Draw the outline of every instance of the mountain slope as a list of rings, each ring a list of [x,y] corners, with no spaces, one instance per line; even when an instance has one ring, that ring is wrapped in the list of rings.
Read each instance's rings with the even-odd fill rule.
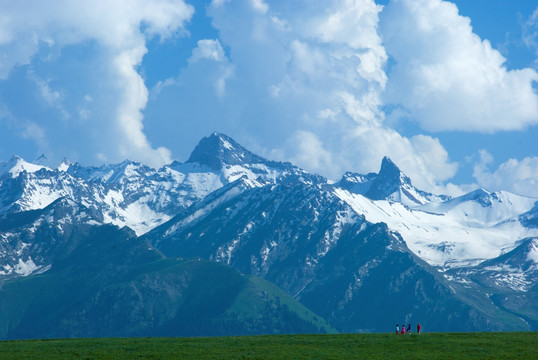
[[[0,214],[0,284],[7,279],[20,276],[27,276],[34,273],[48,270],[55,260],[71,250],[77,243],[77,238],[87,233],[91,227],[97,226],[101,223],[91,210],[67,198],[60,198],[43,209],[14,213]]]
[[[242,272],[262,277],[276,284],[342,331],[385,331],[388,323],[404,320],[408,322],[428,321],[429,328],[439,331],[481,329],[497,330],[504,329],[503,323],[494,317],[494,305],[488,304],[490,312],[478,311],[468,301],[452,291],[450,283],[434,269],[413,254],[399,235],[391,231],[383,224],[374,224],[367,221],[325,186],[302,182],[298,179],[281,184],[249,188],[239,182],[210,196],[144,236],[168,256],[199,256],[228,264]],[[522,322],[514,328],[526,328]]]
[[[464,200],[459,198],[443,203],[411,208],[402,204],[384,200],[373,201],[361,195],[337,188],[334,193],[353,208],[356,213],[363,214],[369,222],[385,222],[390,229],[399,233],[404,239],[411,250],[431,265],[444,268],[472,266],[488,259],[492,259],[514,248],[519,240],[531,236],[538,235],[538,231],[528,227],[518,219],[517,212],[530,208],[536,199],[522,197],[512,194],[506,196],[514,199],[513,204],[507,201],[494,203],[490,206],[483,206],[472,200]],[[449,210],[443,211],[445,205]],[[455,202],[458,206],[451,206]]]
[[[44,273],[8,281],[0,288],[0,339],[116,336],[175,336],[252,334],[267,333],[328,332],[335,331],[321,319],[272,285],[257,279],[245,277],[228,267],[196,258],[186,260],[165,258],[145,241],[137,239],[130,230],[105,225],[91,228],[86,234],[78,234],[75,248],[57,259],[51,269]]]

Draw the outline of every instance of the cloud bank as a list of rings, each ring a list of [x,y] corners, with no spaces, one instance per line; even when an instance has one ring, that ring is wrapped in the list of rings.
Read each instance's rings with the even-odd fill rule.
[[[143,80],[137,70],[146,51],[145,40],[153,37],[168,38],[182,30],[193,13],[193,8],[182,1],[164,0],[73,1],[63,0],[37,1],[22,0],[18,1],[1,1],[0,6],[0,79],[7,79],[14,68],[26,66],[31,70],[36,62],[51,62],[64,60],[62,52],[77,45],[91,43],[91,50],[83,54],[100,61],[101,72],[82,76],[82,87],[93,81],[98,81],[102,91],[107,92],[108,103],[85,104],[82,118],[91,117],[91,107],[106,106],[98,114],[107,119],[93,119],[93,130],[99,129],[100,134],[94,134],[109,140],[100,142],[103,147],[90,149],[112,159],[128,156],[153,165],[158,165],[170,161],[170,150],[163,148],[153,149],[144,133],[141,110],[145,108],[148,98],[148,92]],[[51,104],[60,105],[59,93],[48,87],[48,81],[35,77],[44,99]],[[31,125],[41,127],[42,131],[52,131],[32,120]],[[111,142],[117,145],[113,148],[104,145]],[[69,118],[68,112],[64,110],[64,117]],[[94,76],[103,76],[99,79],[91,80]],[[64,128],[70,125],[62,124]]]
[[[381,24],[384,43],[388,52],[396,62],[391,70],[389,86],[385,95],[386,102],[400,105],[426,130],[435,131],[458,130],[490,133],[507,130],[519,130],[538,123],[538,94],[533,86],[538,80],[538,74],[534,69],[507,70],[504,64],[506,60],[487,40],[481,40],[472,30],[470,19],[459,15],[457,7],[453,3],[437,0],[392,0],[383,12]],[[534,37],[529,34],[529,42]]]
[[[191,61],[176,79],[170,79],[159,86],[160,98],[167,101],[171,98],[186,99],[181,104],[181,120],[176,123],[177,133],[187,131],[185,123],[189,124],[190,131],[202,136],[215,129],[237,136],[254,150],[272,158],[291,161],[306,169],[334,178],[340,177],[344,171],[350,169],[363,172],[377,171],[383,156],[388,155],[410,175],[418,186],[433,190],[440,182],[453,176],[457,169],[438,139],[423,135],[406,138],[386,124],[383,95],[390,80],[386,72],[388,57],[380,34],[379,17],[383,9],[372,0],[334,0],[318,4],[307,1],[281,1],[263,2],[213,1],[207,10],[213,25],[218,31],[219,39],[203,39],[192,52]],[[161,105],[158,100],[147,110],[154,117],[162,115],[157,110]],[[189,120],[196,116],[204,119],[204,123],[194,124]]]
[[[193,2],[197,12],[209,17],[215,35],[196,39],[189,58],[177,68],[177,75],[160,81],[148,91],[143,75],[148,40],[158,38],[164,40],[187,34],[195,8],[181,0],[139,0],[78,2],[54,0],[43,2],[24,0],[15,2],[0,2],[0,90],[21,79],[33,93],[43,112],[50,115],[43,122],[38,114],[13,105],[0,107],[1,116],[19,125],[19,135],[45,148],[52,143],[63,143],[107,162],[127,157],[157,166],[170,161],[172,154],[183,160],[199,139],[216,130],[229,134],[254,151],[271,158],[293,162],[306,169],[336,179],[346,170],[361,172],[378,171],[382,156],[389,155],[420,189],[460,193],[460,188],[449,183],[461,166],[452,159],[435,132],[460,131],[487,133],[525,129],[538,123],[537,71],[531,68],[507,70],[504,57],[487,41],[474,34],[469,19],[460,15],[454,3],[438,0],[392,0],[384,7],[371,0],[288,1],[282,0],[214,0],[206,6]],[[532,157],[492,171],[482,161],[473,173],[480,184],[496,186],[509,169],[532,167]],[[525,41],[529,47],[535,44],[536,11],[526,23]],[[523,188],[537,179],[514,170]],[[65,129],[56,138],[52,128]],[[402,131],[412,122],[412,131]]]

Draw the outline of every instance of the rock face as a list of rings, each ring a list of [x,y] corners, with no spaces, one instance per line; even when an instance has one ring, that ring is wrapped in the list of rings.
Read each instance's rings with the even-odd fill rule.
[[[423,192],[413,186],[410,179],[388,158],[383,159],[379,173],[361,174],[347,173],[336,183],[287,163],[270,161],[254,154],[223,134],[214,133],[202,140],[185,163],[174,162],[157,170],[131,161],[97,167],[84,167],[65,160],[55,169],[14,157],[0,168],[0,338],[87,336],[219,335],[285,332],[390,331],[395,323],[424,323],[430,331],[538,330],[536,199],[503,192],[492,193],[481,189],[457,198]]]

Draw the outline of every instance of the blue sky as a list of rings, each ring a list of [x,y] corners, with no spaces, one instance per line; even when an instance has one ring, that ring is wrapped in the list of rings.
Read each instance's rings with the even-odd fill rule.
[[[158,167],[175,159],[185,161],[198,140],[216,130],[227,134],[255,152],[270,159],[290,161],[306,169],[338,180],[344,171],[367,172],[378,170],[382,156],[389,155],[420,189],[457,195],[477,187],[538,196],[538,4],[533,0],[460,0],[452,2],[437,0],[341,0],[322,1],[216,0],[116,0],[73,1],[63,0],[0,0],[0,161],[6,161],[15,153],[30,161],[45,153],[53,166],[65,157],[89,165],[121,161],[127,158]]]

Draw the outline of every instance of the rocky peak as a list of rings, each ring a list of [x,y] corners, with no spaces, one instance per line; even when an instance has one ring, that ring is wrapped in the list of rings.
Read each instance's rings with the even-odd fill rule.
[[[372,199],[377,200],[385,199],[395,192],[399,190],[401,186],[407,185],[412,186],[410,178],[405,175],[391,159],[385,156],[382,161],[380,171],[373,181],[366,195],[367,196]]]
[[[205,165],[214,170],[219,170],[228,165],[239,165],[257,163],[265,163],[266,160],[252,153],[240,145],[231,138],[223,134],[215,132],[208,137],[204,137],[195,148],[191,154],[187,162],[190,163],[197,163]]]

